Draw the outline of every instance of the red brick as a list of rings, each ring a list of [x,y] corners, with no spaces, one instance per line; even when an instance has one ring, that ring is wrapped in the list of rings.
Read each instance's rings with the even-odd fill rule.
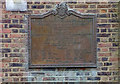
[[[0,24],[0,28],[3,28],[3,24]]]
[[[97,8],[110,8],[112,6],[110,5],[98,5]]]
[[[2,62],[11,62],[11,59],[9,58],[4,58],[3,57]]]
[[[106,48],[101,48],[102,53],[103,52],[106,52],[110,49]]]
[[[98,13],[100,11],[98,10],[94,9],[96,10],[87,10],[87,13]]]
[[[119,24],[112,24],[112,27],[119,27]]]
[[[107,23],[107,19],[101,19],[101,23]]]
[[[21,19],[22,17],[22,15],[17,15],[11,14],[13,15],[9,15],[9,18],[13,19],[14,18]]]
[[[117,9],[110,9],[107,11],[112,12],[117,12]]]
[[[107,4],[109,2],[101,2],[101,4]]]
[[[10,76],[23,76],[23,73],[10,73]]]
[[[75,8],[88,8],[88,5],[75,5]]]
[[[24,63],[27,62],[25,59],[20,59],[20,62]]]
[[[2,22],[3,23],[11,23],[11,20],[7,19],[3,19]]]
[[[34,10],[34,14],[39,14],[40,12],[36,10]]]
[[[98,53],[98,56],[111,56],[111,53]]]
[[[8,67],[8,63],[2,63],[2,67]]]
[[[9,13],[12,13],[10,11],[2,10],[3,15],[4,14]]]
[[[0,29],[0,33],[11,33],[11,29]]]
[[[86,11],[82,9],[77,10],[82,13],[84,13]]]
[[[9,44],[4,44],[5,47],[9,47]]]
[[[19,59],[17,58],[13,58],[13,60],[11,61],[15,62],[19,62]]]
[[[24,46],[23,45],[19,43],[17,44],[10,44],[11,49],[12,48]]]
[[[85,2],[88,4],[99,4],[99,2],[94,2],[90,1],[92,2]]]
[[[109,61],[118,61],[118,58],[116,57],[113,57],[109,58]]]
[[[102,43],[98,44],[98,47],[111,47],[113,45],[110,43]]]
[[[20,34],[10,34],[10,38],[19,38],[23,35]]]

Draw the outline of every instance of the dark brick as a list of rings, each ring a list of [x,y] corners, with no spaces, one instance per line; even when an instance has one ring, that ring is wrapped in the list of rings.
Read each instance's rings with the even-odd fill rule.
[[[52,8],[52,6],[50,5],[46,5],[46,8]]]
[[[8,54],[5,54],[5,57],[8,57]]]
[[[88,77],[87,80],[100,80],[100,77]]]
[[[14,33],[18,33],[18,29],[12,29],[13,34]]]
[[[22,25],[16,24],[11,24],[10,23],[9,28],[22,28]]]
[[[10,53],[10,57],[21,57],[24,56],[20,53]]]
[[[10,76],[23,76],[23,73],[10,73]]]
[[[112,24],[112,27],[119,27],[119,24]]]
[[[112,14],[112,17],[117,17],[119,15],[115,14]]]
[[[111,35],[109,34],[97,34],[97,37],[109,37]]]
[[[45,77],[44,76],[43,81],[55,81],[55,77]]]
[[[33,9],[38,7],[34,5],[30,7],[33,8]]]
[[[19,80],[19,78],[13,78],[13,81],[18,82]]]
[[[19,32],[22,33],[27,33],[27,30],[23,29],[20,29]]]
[[[97,32],[99,32],[99,29],[97,29]]]
[[[9,66],[12,67],[22,67],[23,66],[22,63],[10,63]]]
[[[34,9],[43,9],[44,7],[44,5],[39,5],[37,6],[35,5],[31,7]]]
[[[40,4],[40,2],[33,2],[36,4]]]
[[[104,66],[111,66],[113,64],[111,63],[107,63],[109,62],[105,63],[104,62]]]
[[[96,8],[96,5],[90,5],[90,8]]]
[[[114,22],[112,23],[117,22],[119,21],[116,19],[110,19],[109,22]]]
[[[7,28],[8,28],[8,24],[5,24],[4,27]]]
[[[11,20],[2,20],[2,23],[11,23]]]
[[[100,11],[96,10],[88,10],[87,13],[98,13]]]
[[[118,75],[120,73],[118,72],[113,72],[113,75]]]
[[[45,8],[44,7],[44,5],[40,5],[36,8],[41,9]]]
[[[118,50],[118,48],[109,48],[110,51],[114,51]]]
[[[88,5],[75,5],[75,8],[88,8]]]
[[[119,43],[113,43],[114,48],[115,47],[119,46]]]
[[[13,23],[18,23],[18,20],[12,20]]]
[[[8,18],[8,15],[5,15],[5,18]]]
[[[21,81],[28,81],[28,79],[26,78],[21,78]]]
[[[27,4],[32,4],[32,2],[27,2]]]
[[[91,75],[90,74],[89,72],[85,72],[86,77],[87,75]]]
[[[97,51],[100,51],[100,48],[97,48]]]
[[[86,2],[86,4],[99,4],[99,2]]]
[[[24,20],[20,20],[20,23],[24,23]]]
[[[6,68],[2,69],[3,72],[11,72],[11,69],[4,69]]]
[[[101,29],[101,32],[106,32],[106,29]]]
[[[115,38],[109,38],[109,42],[115,42]]]
[[[109,21],[106,19],[101,19],[101,23],[107,23]]]
[[[28,10],[30,7],[28,4],[27,6]]]
[[[69,4],[77,4],[77,2],[66,2]]]
[[[102,61],[107,61],[109,59],[107,58],[102,58]]]
[[[107,28],[110,27],[110,24],[100,24],[96,25],[99,27],[103,27]]]
[[[109,12],[117,12],[117,10],[115,9],[109,9],[108,13]]]
[[[100,42],[100,38],[97,38],[97,42]]]
[[[99,72],[96,74],[103,76],[107,76],[111,75],[111,72]]]
[[[5,38],[8,38],[8,34],[5,34]]]
[[[97,8],[110,8],[112,6],[110,5],[98,5]]]
[[[11,43],[11,39],[4,39],[0,40],[1,41],[3,42],[1,43]]]
[[[19,52],[19,49],[14,49],[13,52]]]
[[[108,29],[108,32],[118,32],[118,28],[114,28],[116,29]]]
[[[108,67],[102,67],[101,70],[103,70],[107,71],[108,69]]]
[[[9,76],[8,75],[8,73],[5,73],[5,77]]]
[[[7,48],[3,48],[2,51],[2,53],[7,53],[11,52],[11,49]]]
[[[14,67],[13,72],[18,72],[19,70],[19,68],[15,68]]]
[[[112,33],[112,35],[113,37],[119,35],[116,33]]]
[[[104,18],[109,18],[110,16],[110,14],[98,14],[97,17]]]

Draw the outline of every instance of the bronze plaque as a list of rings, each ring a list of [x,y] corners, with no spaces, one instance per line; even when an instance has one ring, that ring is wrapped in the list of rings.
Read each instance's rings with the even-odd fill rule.
[[[96,65],[96,39],[95,21],[94,15],[82,15],[78,13],[73,10],[69,10],[67,9],[67,5],[63,4],[60,4],[56,7],[59,8],[53,11],[53,10],[42,15],[30,15],[29,18],[30,34],[29,32],[30,42],[30,51],[29,49],[30,54],[30,58],[29,60],[30,64],[30,68],[39,67],[95,67]]]

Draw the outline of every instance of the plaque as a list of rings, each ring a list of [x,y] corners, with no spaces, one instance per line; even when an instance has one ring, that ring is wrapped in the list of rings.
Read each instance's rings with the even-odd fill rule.
[[[55,67],[96,67],[96,34],[95,15],[82,14],[75,11],[76,10],[69,9],[67,5],[65,3],[61,3],[56,6],[56,9],[50,11],[41,15],[29,15],[29,58],[29,67],[32,68]]]
[[[9,11],[27,11],[27,4],[26,0],[6,0],[6,10]]]

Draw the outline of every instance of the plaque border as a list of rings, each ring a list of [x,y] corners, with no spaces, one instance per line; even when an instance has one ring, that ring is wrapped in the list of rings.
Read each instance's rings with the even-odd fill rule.
[[[68,68],[76,67],[83,68],[81,67],[86,68],[96,68],[97,66],[97,47],[96,34],[97,30],[95,29],[97,28],[96,21],[96,14],[93,14],[81,13],[75,10],[69,8],[69,6],[65,3],[61,3],[57,5],[56,5],[55,9],[54,9],[42,14],[35,14],[29,15],[27,16],[28,20],[28,55],[29,53],[28,60],[28,65],[29,69],[49,68],[57,68],[61,67],[65,68],[69,67]],[[94,55],[95,59],[95,63],[82,63],[79,65],[73,65],[67,66],[69,65],[64,65],[64,66],[60,64],[56,65],[58,64],[45,65],[47,64],[43,65],[32,65],[31,62],[31,42],[32,44],[31,35],[31,20],[32,18],[37,19],[37,18],[44,19],[44,18],[49,16],[52,15],[57,15],[59,19],[60,18],[63,19],[68,16],[73,15],[77,17],[87,19],[85,18],[89,19],[87,18],[93,19],[93,29],[92,27],[93,31],[93,34],[91,35],[95,36],[91,39],[93,40],[92,47],[92,52]],[[63,13],[60,13],[61,12]]]

